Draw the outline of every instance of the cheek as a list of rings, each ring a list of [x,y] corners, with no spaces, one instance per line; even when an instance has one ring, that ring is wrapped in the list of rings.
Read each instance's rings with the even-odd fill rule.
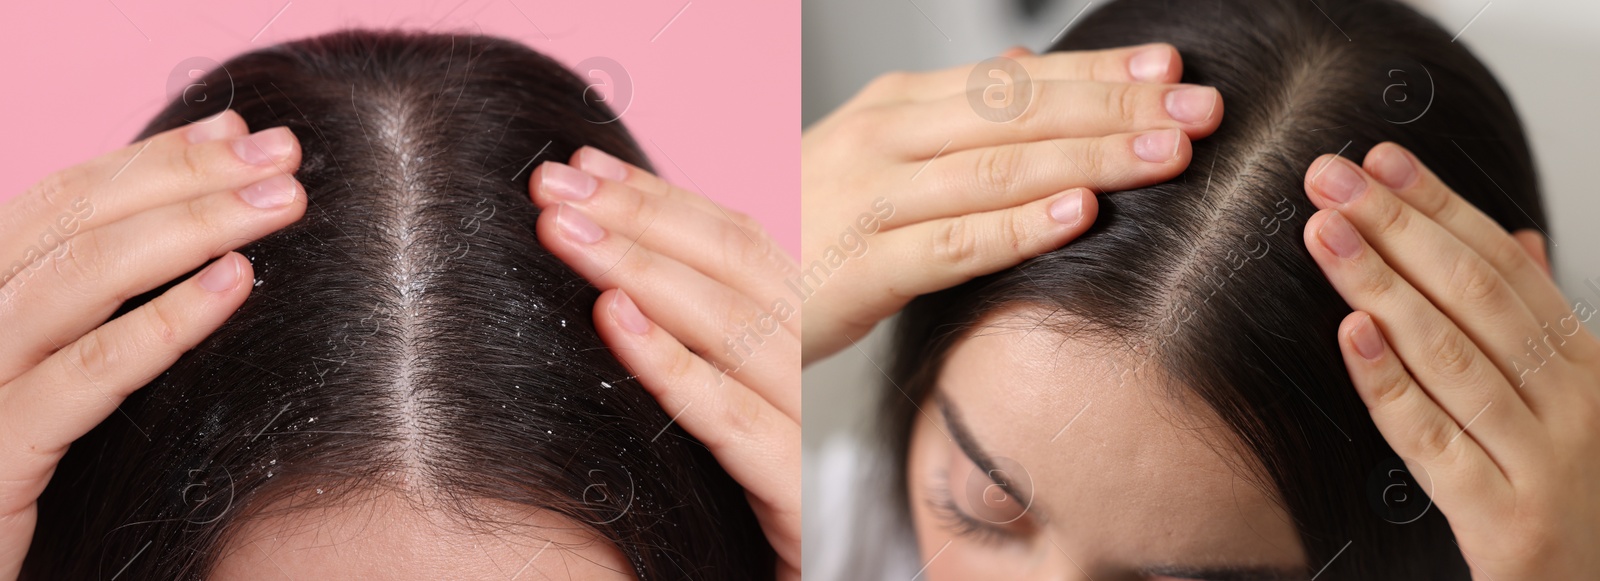
[[[940,452],[943,443],[929,438],[929,428],[920,420],[915,427],[907,461],[907,495],[913,529],[921,555],[922,563],[929,564],[927,576],[930,580],[957,578],[951,576],[954,572],[946,571],[938,558],[930,564],[928,560],[955,540],[955,535],[945,527],[929,507],[929,489],[938,485],[938,475],[947,469],[943,460],[948,455]]]
[[[927,565],[920,578],[932,581],[947,581],[973,579],[1023,579],[1036,578],[1046,563],[1030,550],[1015,546],[1002,548],[956,534],[930,507],[930,489],[942,485],[940,481],[950,468],[950,458],[959,452],[941,433],[923,420],[914,427],[907,465],[908,496],[913,529],[920,552],[920,566]]]
[[[959,536],[947,528],[927,507],[925,494],[913,497],[913,524],[920,552],[919,567],[926,566],[920,579],[931,581],[950,581],[996,579],[1018,580],[1054,578],[1048,573],[1052,568],[1046,555],[1041,555],[1022,547],[996,547],[968,537]]]

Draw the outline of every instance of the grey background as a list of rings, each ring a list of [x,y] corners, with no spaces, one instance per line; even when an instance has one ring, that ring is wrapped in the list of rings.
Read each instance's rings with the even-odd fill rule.
[[[1584,280],[1600,278],[1600,201],[1595,197],[1600,105],[1600,3],[1569,0],[1414,0],[1413,4],[1454,33],[1486,63],[1508,89],[1530,134],[1542,177],[1550,222],[1546,227],[1557,243],[1552,254],[1560,284],[1570,298],[1600,303],[1600,296]],[[803,4],[803,122],[809,127],[879,74],[893,70],[928,70],[981,61],[1017,44],[1040,51],[1090,2],[1061,0],[1050,5],[1038,18],[1025,22],[1014,16],[1009,0],[806,0]],[[815,452],[829,439],[868,427],[883,379],[874,362],[883,363],[882,340],[886,323],[859,344],[803,370],[805,495],[815,499]],[[812,522],[812,503],[807,503],[806,523]],[[1096,0],[1089,11],[1107,4]]]

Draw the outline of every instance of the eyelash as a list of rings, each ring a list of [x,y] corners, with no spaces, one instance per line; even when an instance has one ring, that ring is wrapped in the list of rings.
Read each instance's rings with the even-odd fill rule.
[[[1005,528],[979,519],[968,514],[957,506],[948,483],[948,474],[939,475],[937,483],[929,487],[927,504],[931,512],[949,529],[954,531],[959,536],[973,539],[986,544],[999,545],[1008,542],[1020,540],[1020,536],[1014,532]]]
[[[958,507],[950,490],[947,473],[938,475],[935,482],[927,488],[928,496],[926,503],[929,509],[946,528],[955,532],[957,536],[971,539],[986,545],[997,546],[1012,542],[1023,540],[1024,535],[1004,527],[976,518]],[[1163,577],[1175,581],[1206,581],[1201,579],[1170,577]],[[1025,513],[1019,518],[1018,523],[1023,523],[1030,517]]]

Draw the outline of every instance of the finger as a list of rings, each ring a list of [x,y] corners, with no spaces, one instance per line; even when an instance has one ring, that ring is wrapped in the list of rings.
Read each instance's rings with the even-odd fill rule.
[[[737,223],[739,219],[736,214],[727,210],[704,195],[681,188],[644,169],[634,166],[596,148],[585,146],[574,153],[568,164],[593,176],[619,182],[645,193],[663,198],[667,201],[685,205],[713,215],[724,217]],[[538,182],[530,182],[536,186]]]
[[[35,271],[8,284],[9,297],[0,299],[0,321],[17,332],[0,334],[0,380],[14,377],[44,359],[59,346],[72,342],[110,317],[125,300],[165,284],[222,253],[233,250],[292,223],[304,214],[306,198],[300,185],[292,177],[280,174],[236,191],[226,191],[158,207],[114,223],[89,230],[69,239]]]
[[[1021,45],[1009,48],[1001,53],[1000,56],[1013,59],[1036,54],[1030,49]]]
[[[1571,315],[1572,307],[1549,278],[1548,271],[1540,269],[1537,262],[1515,243],[1506,230],[1479,209],[1458,195],[1403,147],[1393,143],[1384,143],[1375,147],[1367,154],[1363,165],[1376,181],[1391,189],[1394,194],[1444,228],[1490,263],[1515,290],[1532,313],[1542,322],[1554,322]]]
[[[798,271],[794,261],[758,226],[748,229],[720,216],[711,215],[667,197],[651,195],[620,182],[595,177],[561,163],[547,162],[536,169],[534,201],[542,208],[565,202],[575,205],[606,231],[637,232],[649,227],[651,235],[638,239],[643,247],[680,262],[758,302],[789,296],[784,283]],[[783,323],[793,335],[799,335],[799,317],[792,317]]]
[[[844,271],[832,273],[828,279],[830,284],[845,284],[841,296],[861,297],[853,303],[870,310],[863,314],[885,316],[899,309],[908,298],[948,288],[982,275],[993,273],[1063,245],[1080,235],[1093,224],[1099,207],[1095,195],[1087,189],[1079,188],[1021,206],[924,222],[873,235],[871,248],[862,247],[858,255],[866,258],[848,261]],[[893,281],[888,298],[896,302],[878,304],[869,292],[851,292],[854,281]],[[890,313],[872,312],[879,308],[889,308]],[[812,265],[801,274],[811,274]],[[854,271],[861,276],[847,276]]]
[[[800,418],[800,394],[793,371],[799,368],[800,341],[783,326],[786,318],[798,318],[798,313],[779,298],[770,303],[759,303],[681,263],[639,245],[622,233],[611,233],[599,227],[579,209],[569,204],[560,204],[543,212],[538,220],[538,236],[542,244],[599,289],[626,288],[638,301],[641,309],[685,345],[721,368],[730,370],[730,376],[757,391],[790,417]],[[631,234],[634,239],[653,235],[648,224],[643,231]]]
[[[1548,277],[1553,277],[1553,272],[1551,268],[1547,252],[1545,238],[1538,230],[1522,229],[1511,233],[1511,235],[1531,258]]]
[[[1183,130],[1193,140],[1212,134],[1222,117],[1222,98],[1215,88],[1193,85],[1178,85],[1043,81],[1031,83],[1026,94],[1019,89],[1004,112],[992,113],[981,103],[975,104],[966,93],[931,101],[866,109],[839,119],[840,123],[858,123],[850,132],[864,134],[871,144],[906,160],[926,160],[938,155],[1001,144],[1175,128]]]
[[[901,210],[900,223],[912,224],[926,220],[1013,207],[1074,188],[1089,188],[1103,192],[1119,191],[1162,182],[1181,174],[1191,160],[1192,146],[1187,137],[1177,130],[1169,129],[1092,138],[1067,139],[999,145],[943,155],[929,162],[905,164],[904,172],[886,172],[893,177],[875,187],[880,191],[904,190],[894,201]]]
[[[1523,358],[1527,348],[1524,341],[1542,336],[1538,321],[1511,286],[1490,263],[1441,226],[1406,203],[1347,159],[1330,155],[1322,157],[1307,170],[1306,188],[1313,203],[1320,208],[1337,208],[1377,251],[1384,261],[1455,323],[1513,384],[1521,385],[1521,375],[1532,372]],[[1522,251],[1508,236],[1502,236],[1505,249],[1522,255]]]
[[[594,314],[596,328],[608,346],[673,419],[711,451],[721,465],[756,501],[757,515],[775,549],[786,562],[799,563],[799,458],[800,425],[797,417],[786,415],[758,393],[720,371],[690,351],[671,334],[650,321],[621,289],[607,290],[596,303]],[[789,369],[789,374],[798,375],[798,366]]]
[[[1001,55],[1018,65],[1031,81],[1089,81],[1111,83],[1177,83],[1182,75],[1182,60],[1177,50],[1168,43],[1151,44],[1092,51],[1063,51],[1034,55],[1026,49],[1013,49]],[[983,72],[984,62],[951,67],[937,71],[919,73],[893,72],[877,77],[844,107],[864,107],[926,100],[965,94],[970,89],[975,69],[983,85],[1000,82]]]
[[[0,483],[44,481],[70,444],[111,414],[127,396],[161,374],[181,356],[215,330],[246,300],[254,274],[247,259],[236,253],[228,253],[206,269],[144,305],[88,333],[0,389]]]
[[[212,120],[170,130],[85,163],[51,174],[24,194],[9,201],[0,211],[0,256],[9,264],[24,254],[28,247],[56,243],[73,232],[60,232],[63,219],[97,225],[110,223],[149,209],[209,193],[240,188],[276,174],[291,174],[298,169],[301,155],[298,142],[287,127],[277,127],[244,136],[243,122],[236,113],[226,112]]]
[[[1542,432],[1536,418],[1503,375],[1465,334],[1407,281],[1394,271],[1337,210],[1321,210],[1309,220],[1304,235],[1306,246],[1330,282],[1352,308],[1370,314],[1412,376],[1458,425],[1467,426],[1476,440],[1500,468],[1510,471],[1527,465],[1529,448],[1537,443],[1535,433]]]
[[[1339,329],[1339,345],[1351,380],[1378,428],[1392,449],[1405,460],[1412,474],[1425,482],[1430,497],[1453,522],[1469,517],[1462,512],[1478,507],[1493,505],[1511,491],[1509,480],[1479,444],[1476,423],[1465,430],[1431,398],[1407,371],[1369,314],[1357,310],[1345,318]]]

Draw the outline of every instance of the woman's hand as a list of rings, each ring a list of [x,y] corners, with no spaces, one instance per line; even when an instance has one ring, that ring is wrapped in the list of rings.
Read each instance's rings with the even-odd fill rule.
[[[679,188],[596,149],[585,147],[574,154],[569,165],[546,161],[531,177],[533,199],[543,210],[538,222],[539,239],[547,248],[603,292],[595,305],[594,320],[602,339],[684,429],[706,445],[729,474],[741,484],[779,560],[778,579],[799,580],[801,567],[800,452],[800,314],[784,285],[797,272],[793,262],[752,218],[724,209],[703,196]]]
[[[0,330],[0,464],[0,579],[15,579],[27,552],[37,516],[36,502],[69,445],[108,417],[131,392],[145,385],[222,324],[249,295],[254,274],[247,259],[230,251],[289,224],[303,215],[306,197],[291,176],[300,162],[299,144],[287,128],[274,128],[249,136],[243,118],[230,110],[202,122],[172,130],[54,174],[0,207]],[[184,275],[219,256],[209,267],[132,312],[107,323],[122,302]]]
[[[1120,190],[1160,183],[1179,174],[1190,163],[1190,139],[1210,135],[1222,117],[1221,95],[1213,88],[1174,84],[1181,78],[1181,61],[1173,46],[1157,44],[1094,52],[1065,52],[1033,57],[1020,49],[981,64],[928,73],[892,73],[878,78],[840,108],[805,132],[802,139],[802,269],[792,286],[807,299],[803,359],[807,364],[844,348],[917,295],[934,292],[1007,267],[1060,246],[1087,230],[1097,214],[1096,191]]]
[[[1582,326],[1596,311],[1590,304],[1569,304],[1550,279],[1541,236],[1528,230],[1512,235],[1453,192],[1403,148],[1389,142],[1372,149],[1362,167],[1336,156],[1323,156],[1308,169],[1306,188],[1321,211],[1309,220],[1304,241],[1330,281],[1355,310],[1341,325],[1339,340],[1349,373],[1381,432],[1446,517],[1477,580],[1600,579],[1600,405],[1600,342]]]

